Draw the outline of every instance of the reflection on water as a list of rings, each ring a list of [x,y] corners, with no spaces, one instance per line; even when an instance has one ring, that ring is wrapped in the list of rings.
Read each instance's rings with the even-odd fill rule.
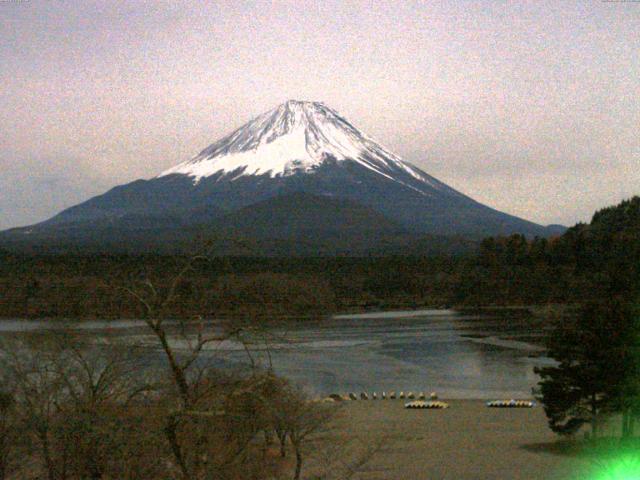
[[[271,364],[276,372],[299,383],[312,394],[344,393],[351,391],[436,391],[442,398],[476,398],[529,397],[538,380],[533,371],[533,365],[548,363],[546,358],[533,358],[541,349],[524,341],[542,333],[531,330],[531,325],[507,314],[500,318],[464,315],[453,311],[430,311],[396,312],[337,316],[320,322],[308,323],[272,330],[268,343],[256,338],[251,350],[253,358],[265,365]],[[85,322],[81,327],[98,333],[105,330],[116,331],[129,342],[154,344],[140,321]],[[204,354],[221,365],[245,364],[248,359],[243,347],[236,342],[228,341],[211,346]],[[0,332],[22,331],[43,328],[41,322],[4,321],[0,323]],[[173,341],[178,348],[181,342]]]
[[[301,382],[311,391],[319,393],[358,391],[437,391],[443,398],[472,398],[529,397],[538,380],[532,369],[535,364],[546,363],[544,359],[528,357],[541,348],[517,340],[518,336],[531,336],[531,329],[516,323],[506,326],[505,319],[483,319],[450,313],[429,312],[419,316],[362,318],[350,319],[338,318],[320,325],[300,327],[288,332],[287,336],[296,348],[271,352],[274,367],[277,372]]]

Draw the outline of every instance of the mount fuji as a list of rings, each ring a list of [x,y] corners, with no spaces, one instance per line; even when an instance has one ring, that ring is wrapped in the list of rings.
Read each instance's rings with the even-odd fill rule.
[[[481,204],[448,186],[383,147],[323,103],[291,100],[259,116],[203,150],[193,158],[177,165],[148,180],[139,180],[120,186],[63,211],[47,221],[28,227],[10,230],[0,234],[1,243],[38,242],[56,242],[60,244],[101,244],[106,248],[127,243],[131,245],[174,244],[192,235],[213,233],[227,237],[239,236],[261,242],[262,247],[269,241],[307,243],[312,253],[322,238],[326,245],[333,244],[358,249],[357,244],[393,243],[394,239],[423,236],[463,236],[476,239],[488,235],[520,233],[530,236],[548,236],[559,232],[557,228],[543,226],[503,213]]]

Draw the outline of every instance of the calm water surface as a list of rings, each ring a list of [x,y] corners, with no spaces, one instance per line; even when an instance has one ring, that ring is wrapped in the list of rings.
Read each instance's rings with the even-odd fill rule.
[[[307,322],[284,328],[275,329],[267,342],[256,339],[251,351],[253,360],[265,365],[271,364],[275,371],[297,382],[313,395],[366,391],[414,391],[437,392],[443,398],[529,398],[538,378],[533,372],[533,366],[550,363],[548,359],[537,357],[542,349],[529,342],[542,333],[516,312],[504,312],[499,315],[471,315],[448,310],[424,310],[405,312],[388,312],[338,316],[318,322]],[[119,321],[115,322],[85,322],[78,327],[97,336],[109,330],[129,342],[153,345],[153,341],[140,321]],[[228,366],[247,364],[249,360],[241,344],[229,341],[211,346],[205,353],[209,360]],[[0,320],[0,334],[28,330],[37,330],[52,323]],[[179,348],[181,343],[175,340],[174,345]]]

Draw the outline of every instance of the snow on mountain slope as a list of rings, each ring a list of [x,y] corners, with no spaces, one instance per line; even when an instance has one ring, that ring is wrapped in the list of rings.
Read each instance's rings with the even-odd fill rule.
[[[147,180],[140,179],[121,185],[72,207],[37,225],[11,233],[20,241],[26,235],[71,240],[77,236],[89,238],[106,225],[131,232],[132,243],[140,235],[174,237],[167,232],[192,228],[211,228],[216,221],[243,223],[233,215],[243,215],[247,208],[261,205],[262,223],[247,219],[248,223],[264,225],[263,239],[276,235],[267,225],[278,215],[292,211],[281,203],[293,202],[292,209],[299,207],[296,194],[308,195],[298,215],[287,219],[285,231],[302,231],[319,220],[318,209],[327,209],[331,199],[359,206],[378,215],[412,235],[426,234],[483,236],[515,233],[543,236],[550,234],[544,227],[490,208],[457,191],[395,155],[361,132],[345,119],[324,104],[291,100],[257,117],[207,148],[193,158]],[[337,229],[349,230],[348,216],[342,215],[341,219],[336,218]],[[382,223],[368,214],[360,229],[367,232],[366,221],[377,227]],[[358,208],[349,210],[356,219]]]
[[[229,135],[208,147],[195,157],[161,173],[158,177],[179,174],[193,177],[195,184],[204,178],[219,174],[221,179],[230,177],[234,179],[248,175],[288,176],[298,173],[311,173],[326,161],[353,161],[378,174],[415,190],[416,188],[399,179],[396,174],[400,171],[439,190],[443,185],[424,175],[416,168],[394,155],[361,132],[333,110],[321,103],[290,100],[274,109],[257,117]]]

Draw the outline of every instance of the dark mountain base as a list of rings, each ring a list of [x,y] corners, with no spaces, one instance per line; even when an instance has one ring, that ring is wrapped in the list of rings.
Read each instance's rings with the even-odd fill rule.
[[[202,251],[205,247],[215,255],[282,256],[368,255],[457,254],[472,252],[477,248],[478,241],[457,236],[428,235],[416,233],[372,209],[343,198],[295,192],[290,194],[272,197],[226,214],[204,207],[186,213],[159,215],[128,214],[110,217],[102,221],[82,220],[71,222],[51,222],[39,227],[16,229],[0,233],[0,246],[15,252],[36,253],[144,253],[181,254]]]

